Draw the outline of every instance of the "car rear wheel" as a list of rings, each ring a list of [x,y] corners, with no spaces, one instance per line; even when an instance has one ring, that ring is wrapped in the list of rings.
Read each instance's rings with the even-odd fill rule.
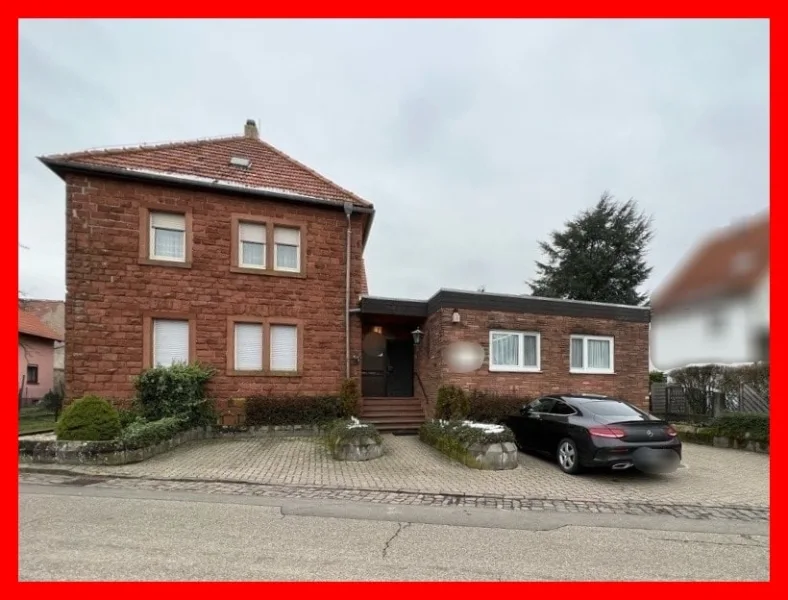
[[[581,471],[581,467],[577,448],[573,440],[566,438],[559,443],[557,453],[557,459],[560,469],[568,474],[576,474]]]

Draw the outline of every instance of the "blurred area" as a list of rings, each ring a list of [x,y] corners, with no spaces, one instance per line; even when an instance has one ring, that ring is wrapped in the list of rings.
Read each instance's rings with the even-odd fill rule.
[[[652,296],[651,353],[651,368],[662,371],[700,364],[740,365],[769,360],[769,312],[770,308],[769,229],[770,219],[767,211],[742,220],[698,240],[695,247],[681,264],[677,265],[662,287]]]

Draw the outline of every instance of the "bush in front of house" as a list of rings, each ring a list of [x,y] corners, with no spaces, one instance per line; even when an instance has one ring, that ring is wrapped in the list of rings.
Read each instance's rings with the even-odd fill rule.
[[[342,407],[344,415],[355,417],[359,415],[360,411],[360,403],[361,397],[357,381],[354,379],[346,379],[343,382],[340,392],[340,397],[342,401]]]
[[[435,413],[436,418],[444,420],[458,420],[467,418],[470,408],[468,395],[462,388],[452,385],[444,385],[438,389],[436,402]]]
[[[482,445],[513,443],[515,439],[511,430],[504,425],[474,422],[470,421],[450,421],[435,419],[424,423],[419,430],[419,439],[429,445],[434,447],[451,458],[471,467],[479,467],[478,462],[468,449],[477,444]]]
[[[186,419],[190,426],[204,426],[216,422],[211,401],[206,396],[206,386],[215,371],[198,364],[165,366],[144,370],[134,381],[137,394],[137,403],[142,417],[149,421],[155,421],[169,417],[177,417]]]
[[[768,415],[739,413],[720,416],[712,420],[708,429],[717,437],[726,437],[740,442],[747,441],[753,441],[769,443],[769,426],[770,420]]]
[[[324,425],[336,420],[351,416],[346,414],[343,399],[339,396],[252,396],[247,398],[245,403],[246,417],[246,425],[254,427],[261,426]]]
[[[503,423],[510,416],[518,413],[522,406],[529,402],[530,398],[523,397],[512,395],[506,395],[480,390],[475,390],[469,393],[469,409],[466,418],[471,421],[482,423]]]
[[[333,421],[324,431],[323,438],[330,453],[336,460],[353,461],[364,461],[378,458],[383,454],[382,437],[373,425],[361,422],[355,417]]]
[[[168,440],[189,428],[189,420],[183,417],[165,417],[155,421],[149,421],[139,418],[125,427],[120,437],[121,441],[126,449],[131,450],[148,447]]]
[[[95,396],[87,396],[75,401],[64,410],[56,425],[55,432],[58,440],[69,441],[107,441],[117,439],[121,434],[122,429],[117,410],[105,399]]]

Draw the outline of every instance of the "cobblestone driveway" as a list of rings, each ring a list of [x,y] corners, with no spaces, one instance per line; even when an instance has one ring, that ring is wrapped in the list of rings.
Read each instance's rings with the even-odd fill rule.
[[[184,445],[171,452],[137,464],[114,467],[74,467],[82,474],[164,480],[195,480],[260,484],[374,492],[401,492],[412,495],[490,497],[587,503],[669,505],[766,509],[769,505],[769,459],[768,455],[685,444],[684,461],[687,467],[669,476],[647,476],[634,471],[567,476],[551,462],[521,454],[520,467],[510,471],[476,471],[452,461],[416,438],[385,435],[386,454],[380,459],[362,463],[334,461],[316,439],[310,438],[266,438],[204,441]]]

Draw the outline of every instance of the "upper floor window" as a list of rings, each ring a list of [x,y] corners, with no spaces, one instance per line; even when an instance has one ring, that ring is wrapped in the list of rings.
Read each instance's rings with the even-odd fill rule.
[[[149,258],[155,260],[186,262],[186,218],[184,214],[157,212],[150,212],[150,253]]]
[[[239,262],[241,267],[265,269],[266,265],[266,227],[264,223],[239,223]]]
[[[232,215],[232,237],[231,272],[300,277],[305,277],[305,266],[304,262],[305,252],[305,229],[302,225],[273,221],[266,217],[244,214]]]
[[[191,237],[192,213],[190,208],[181,209],[172,209],[168,207],[153,207],[141,206],[140,211],[139,261],[142,264],[160,265],[165,264],[173,267],[190,268],[192,259],[192,244]]]
[[[614,341],[613,337],[600,336],[572,335],[570,339],[570,372],[577,373],[604,374],[614,374]]]
[[[300,229],[280,227],[274,227],[275,259],[275,270],[297,272],[300,270]]]
[[[531,332],[501,331],[490,331],[489,371],[501,371],[524,372],[540,370],[540,334]]]

